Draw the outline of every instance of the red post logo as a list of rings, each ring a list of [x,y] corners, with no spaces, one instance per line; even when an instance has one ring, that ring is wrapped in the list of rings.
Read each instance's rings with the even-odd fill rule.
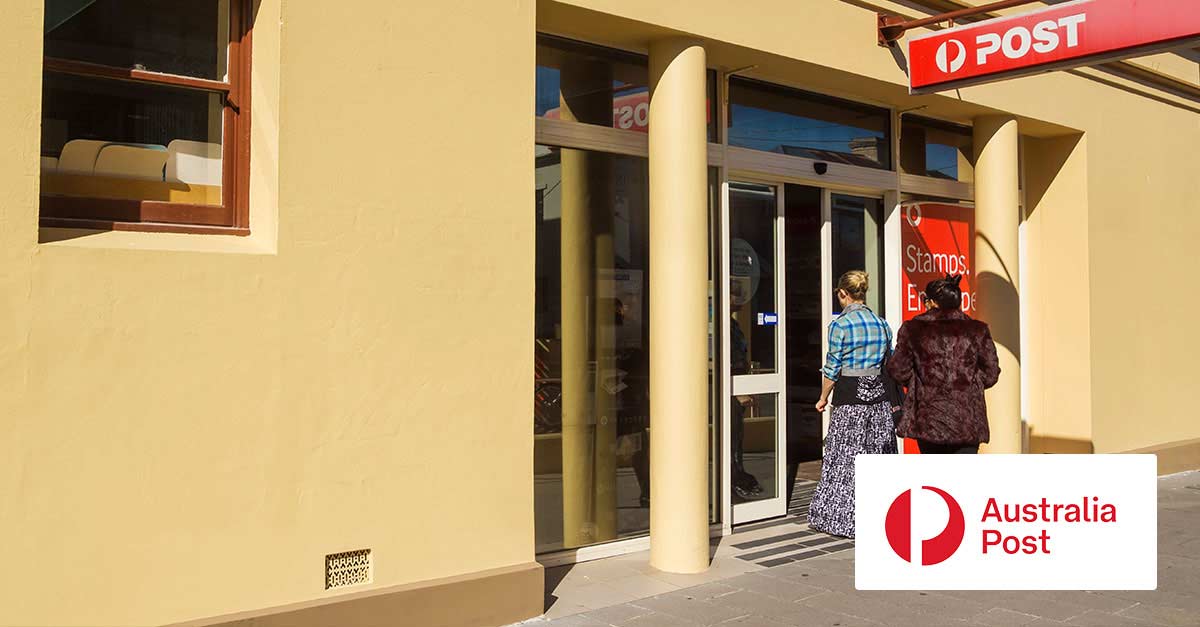
[[[933,565],[943,562],[955,553],[961,545],[965,531],[965,519],[959,503],[948,493],[938,488],[924,485],[923,489],[931,491],[939,495],[947,505],[949,516],[946,527],[935,537],[922,540],[922,565]],[[911,490],[906,490],[896,497],[889,508],[885,521],[886,536],[892,549],[898,556],[906,561],[911,562]]]

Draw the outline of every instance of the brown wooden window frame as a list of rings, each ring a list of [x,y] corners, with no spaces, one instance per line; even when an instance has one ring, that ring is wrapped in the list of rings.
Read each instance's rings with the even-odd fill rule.
[[[135,200],[41,194],[40,202],[40,226],[107,230],[249,235],[250,84],[253,0],[230,0],[230,40],[228,44],[228,68],[226,80],[213,80],[50,57],[44,57],[43,74],[53,73],[189,89],[224,95],[222,134],[222,205],[207,205],[149,200]]]

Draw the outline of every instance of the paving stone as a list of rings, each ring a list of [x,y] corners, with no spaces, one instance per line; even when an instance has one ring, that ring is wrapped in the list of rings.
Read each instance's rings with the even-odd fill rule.
[[[624,600],[635,600],[680,590],[681,587],[647,575],[632,575],[624,579],[605,581],[603,585],[614,590],[620,595],[628,597]]]
[[[648,609],[638,607],[631,604],[620,604],[597,610],[590,611],[580,615],[583,618],[599,621],[605,625],[617,625],[622,623],[651,613]]]
[[[707,627],[749,614],[748,612],[719,604],[720,599],[713,601],[704,601],[688,598],[683,591],[641,600],[634,604],[652,610],[657,613],[664,614],[689,621],[702,626]]]
[[[537,620],[524,622],[520,626],[539,627],[543,625],[551,625],[554,627],[611,627],[610,623],[601,622],[581,614],[553,620],[549,622],[545,622]]]
[[[1200,472],[1173,479],[1180,487],[1160,490],[1158,590],[1146,591],[857,591],[854,587],[854,553],[852,549],[768,568],[737,558],[739,554],[764,550],[777,543],[756,544],[749,551],[732,548],[739,540],[729,539],[719,548],[711,569],[701,575],[672,575],[650,569],[646,555],[621,557],[622,565],[591,565],[547,570],[547,585],[559,597],[546,618],[527,622],[532,627],[599,627],[603,626],[702,627],[730,625],[740,627],[812,626],[817,627],[937,627],[942,625],[1023,627],[1200,626],[1200,490],[1185,487],[1200,484]],[[742,543],[769,536],[808,532],[807,524],[770,524],[742,537]],[[664,584],[688,587],[638,601],[628,598],[660,590]],[[816,548],[798,547],[792,551],[817,550],[844,542],[833,538]],[[807,543],[809,536],[791,535],[780,544],[801,540]],[[613,605],[605,609],[589,610],[583,605]],[[795,557],[786,550],[778,556]]]
[[[717,627],[781,627],[787,624],[768,619],[760,616],[755,616],[751,615],[738,618],[722,623]]]
[[[1200,590],[1193,591],[1189,594],[1182,594],[1159,589],[1154,591],[1106,591],[1093,593],[1100,596],[1124,600],[1132,603],[1139,603],[1188,611],[1200,616]],[[1199,626],[1200,621],[1196,621]]]
[[[654,570],[645,574],[684,589],[709,583],[719,582],[744,573],[730,570],[719,570],[710,568],[710,570],[703,573],[693,574],[684,574],[668,573]],[[745,562],[741,562],[750,566],[750,570],[761,570],[761,567]]]
[[[1050,595],[1057,600],[1082,606],[1095,611],[1114,613],[1132,606],[1135,602],[1128,599],[1112,596],[1107,596],[1099,592],[1087,591],[1054,591],[1052,592],[1042,592],[1038,594]]]
[[[752,561],[764,560],[781,557],[787,554],[801,552],[805,549],[812,549],[837,543],[838,539],[826,536],[809,539],[789,542],[775,546],[770,546],[757,551],[750,552],[739,555],[741,559]]]
[[[798,622],[786,622],[770,621],[775,625],[786,625],[790,627],[880,627],[882,623],[818,608],[809,607],[804,609],[804,618]],[[932,627],[931,625],[925,624],[920,627]],[[724,623],[719,627],[725,627]]]
[[[783,578],[792,581],[836,592],[850,592],[855,590],[853,576],[827,573],[809,569],[807,570],[796,570]]]
[[[810,562],[808,566],[822,572],[836,574],[841,574],[850,576],[854,576],[854,567],[853,554],[841,554],[834,556],[830,556],[818,558]]]
[[[919,612],[880,601],[870,600],[856,593],[828,592],[800,601],[799,605],[825,610],[887,625],[927,625],[938,618],[926,615]],[[947,623],[953,621],[941,621]]]
[[[1200,612],[1140,603],[1118,613],[1121,617],[1141,620],[1155,624],[1173,627],[1195,627],[1200,624]]]
[[[558,609],[559,605],[568,604],[584,607],[588,610],[595,610],[635,600],[638,596],[626,590],[619,589],[605,582],[599,582],[585,585],[563,592],[559,600],[552,609]]]
[[[951,621],[968,621],[988,609],[983,604],[934,592],[904,591],[859,591],[854,594],[865,599],[906,608],[928,616]]]
[[[770,577],[757,573],[749,573],[723,582],[724,584],[751,591],[781,600],[796,601],[816,595],[826,591],[825,589],[792,580]]]
[[[1090,610],[1066,622],[1066,624],[1075,627],[1109,627],[1126,626],[1135,627],[1154,626],[1158,624],[1128,616],[1124,616],[1098,610]]]
[[[719,582],[715,582],[693,587],[683,589],[679,592],[695,600],[708,601],[737,591],[741,589],[735,582],[741,577],[736,577]]]
[[[1022,627],[1030,625],[1039,620],[1039,617],[1026,614],[1002,608],[992,608],[973,617],[968,621],[972,624],[988,626],[1003,627]]]
[[[776,566],[792,562],[802,561],[821,556],[826,554],[823,550],[815,549],[792,553],[784,554],[777,558],[760,562],[760,565],[769,567]]]
[[[755,592],[743,590],[716,599],[712,602],[722,606],[742,610],[746,614],[764,617],[773,620],[790,624],[799,624],[804,618],[806,608],[794,602],[782,600]]]
[[[566,601],[560,599],[551,602],[548,606],[544,614],[544,618],[552,620],[584,613],[591,609],[581,603]]]
[[[699,627],[697,623],[673,616],[659,613],[649,613],[618,624],[618,627]]]
[[[940,591],[946,595],[976,602],[991,608],[1002,608],[1025,614],[1057,621],[1063,621],[1082,614],[1092,608],[1080,604],[1064,600],[1060,592],[1052,591]]]

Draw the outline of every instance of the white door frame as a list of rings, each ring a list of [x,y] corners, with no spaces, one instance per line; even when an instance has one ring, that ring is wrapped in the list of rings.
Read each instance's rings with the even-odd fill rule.
[[[738,179],[735,183],[741,182],[770,185],[775,191],[776,212],[774,226],[773,276],[776,298],[775,369],[774,373],[732,376],[728,343],[730,335],[730,317],[728,312],[730,276],[729,271],[729,250],[730,180],[722,181],[721,244],[723,261],[720,270],[723,309],[721,313],[722,335],[722,369],[728,383],[721,399],[722,433],[722,472],[724,520],[735,524],[784,515],[787,510],[785,477],[786,473],[786,305],[784,261],[785,253],[784,212],[785,204],[783,183]],[[775,449],[774,497],[736,505],[732,505],[731,400],[732,395],[775,394]]]
[[[740,172],[724,176],[721,184],[719,289],[722,309],[727,310],[729,295],[730,182],[772,185],[776,191],[777,212],[776,225],[775,278],[780,319],[776,336],[776,373],[732,376],[728,343],[730,335],[730,317],[726,311],[721,311],[720,371],[723,391],[719,410],[721,422],[721,521],[726,533],[734,525],[786,514],[786,408],[787,404],[786,297],[785,186],[790,183],[815,187],[810,183]],[[776,463],[777,497],[733,506],[730,397],[737,394],[754,394],[771,393],[777,395],[777,452]],[[894,303],[898,300],[897,281],[890,280],[898,271],[896,211],[888,202],[893,201],[894,193],[821,186],[821,223],[820,232],[822,329],[826,329],[833,318],[832,199],[835,194],[881,199],[879,221],[883,223],[884,273],[873,282],[883,291],[883,301],[889,319],[899,314]],[[829,409],[822,417],[822,439],[828,432]],[[828,333],[821,332],[822,354],[828,351]]]

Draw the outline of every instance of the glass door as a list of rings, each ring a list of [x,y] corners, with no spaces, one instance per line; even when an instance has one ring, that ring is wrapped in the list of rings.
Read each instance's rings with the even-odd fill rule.
[[[883,216],[883,199],[832,192],[825,189],[822,236],[823,276],[824,318],[822,327],[827,329],[831,321],[842,313],[840,305],[833,295],[834,287],[843,273],[853,270],[865,270],[869,276],[869,287],[865,304],[880,317],[887,318],[884,308],[885,296]],[[822,435],[827,434],[831,409],[827,409],[822,416]],[[828,351],[828,333],[822,335],[822,356]]]
[[[869,274],[870,282],[866,305],[883,318],[883,280],[884,258],[882,249],[883,239],[882,199],[835,193],[831,193],[832,240],[831,261],[832,279],[834,283],[843,273],[853,270],[864,270]],[[834,314],[840,313],[840,305],[833,300]]]
[[[822,284],[823,261],[821,245],[824,193],[822,188],[788,183],[784,188],[785,204],[785,278],[787,311],[786,315],[787,403],[786,457],[788,470],[784,482],[789,489],[798,476],[809,480],[818,478],[823,450],[823,414],[816,411],[814,405],[820,394],[822,379],[820,369],[824,361],[823,342],[826,335],[825,304]],[[791,504],[799,508],[802,502]]]
[[[728,483],[732,504],[732,522],[736,524],[786,514],[785,466],[786,404],[784,399],[786,376],[785,336],[786,328],[782,261],[784,248],[783,186],[742,183],[728,183],[728,223],[724,274],[728,285],[726,342],[731,384],[725,413],[728,438]]]

